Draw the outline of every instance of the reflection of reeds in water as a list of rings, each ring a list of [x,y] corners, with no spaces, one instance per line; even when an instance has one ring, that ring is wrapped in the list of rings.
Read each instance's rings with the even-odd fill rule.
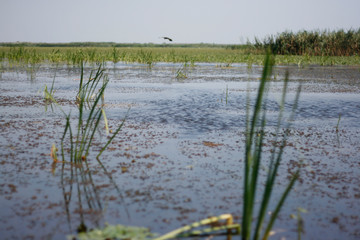
[[[77,232],[84,232],[88,230],[85,222],[90,219],[96,226],[100,226],[100,221],[104,210],[101,195],[102,186],[98,184],[94,181],[93,173],[97,172],[97,169],[94,169],[94,166],[90,167],[87,160],[74,164],[70,164],[62,161],[61,174],[61,184],[64,200],[66,213],[70,231],[73,232],[72,215],[78,215],[80,218],[75,220],[76,222]],[[108,179],[110,185],[105,184],[104,186],[109,187],[111,186],[115,188],[122,201],[123,199],[121,191],[113,179],[111,174],[105,167],[99,159],[97,159],[98,164],[102,168],[103,172]],[[85,218],[86,215],[91,215],[91,218]],[[75,204],[75,210],[70,206]],[[129,215],[125,207],[125,211],[128,217]],[[77,222],[80,221],[80,224]]]
[[[245,166],[244,170],[244,185],[242,229],[242,239],[259,239],[263,234],[262,239],[267,239],[269,236],[276,218],[299,174],[299,170],[293,175],[289,183],[277,203],[274,211],[273,211],[267,224],[264,229],[264,224],[273,189],[275,188],[275,180],[278,173],[278,169],[281,162],[283,152],[287,139],[287,130],[284,135],[281,139],[277,139],[280,134],[280,130],[284,120],[283,117],[288,81],[288,75],[285,79],[276,129],[275,141],[269,163],[268,170],[265,182],[265,187],[262,193],[262,198],[260,202],[259,212],[256,221],[255,229],[252,228],[252,220],[253,222],[255,203],[257,202],[256,195],[258,188],[258,178],[260,173],[262,156],[262,150],[264,139],[264,135],[266,124],[266,108],[268,81],[272,73],[273,57],[269,53],[266,57],[262,76],[253,112],[250,119],[249,106],[247,111],[246,144],[245,157],[244,162]],[[292,111],[288,121],[291,122],[294,116],[298,101],[301,88],[299,87],[297,94],[294,101]],[[254,230],[253,235],[250,233]],[[288,129],[289,125],[285,127]]]
[[[75,213],[79,214],[80,218],[80,225],[78,226],[78,231],[85,229],[79,229],[80,227],[84,228],[85,224],[84,214],[91,214],[94,221],[97,225],[102,213],[102,209],[103,209],[100,196],[97,188],[93,180],[92,175],[92,171],[89,167],[86,161],[83,163],[77,164],[70,164],[68,169],[66,167],[66,163],[62,162],[61,177],[61,183],[64,199],[66,212],[70,229],[72,229],[71,218],[71,214]],[[70,210],[72,199],[74,192],[77,199],[73,199],[73,201],[77,201],[78,206],[75,211],[71,212]]]

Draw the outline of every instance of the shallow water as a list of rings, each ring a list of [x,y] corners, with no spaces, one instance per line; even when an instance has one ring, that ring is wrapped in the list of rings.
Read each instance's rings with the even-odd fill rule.
[[[148,227],[154,232],[165,233],[183,225],[214,215],[232,213],[239,223],[242,209],[242,185],[244,140],[247,94],[254,99],[262,68],[255,66],[251,69],[239,64],[229,68],[223,68],[213,64],[200,64],[185,69],[188,79],[175,79],[176,71],[182,66],[178,64],[157,63],[151,70],[144,65],[119,63],[114,66],[109,63],[107,72],[110,80],[105,96],[106,112],[111,126],[114,130],[131,108],[123,129],[100,159],[106,168],[101,167],[94,157],[95,150],[88,159],[89,167],[85,173],[73,166],[51,163],[50,150],[52,143],[59,145],[64,128],[65,118],[57,106],[45,108],[42,94],[45,84],[50,87],[55,76],[55,96],[64,111],[76,119],[76,106],[74,102],[80,75],[80,69],[64,66],[45,65],[40,67],[33,79],[22,68],[5,68],[0,81],[0,153],[1,157],[0,198],[0,231],[3,239],[64,239],[65,235],[74,233],[82,221],[89,228],[101,226],[105,223],[143,226]],[[289,175],[302,160],[303,166],[300,180],[294,187],[275,226],[275,239],[285,238],[296,239],[296,221],[288,216],[301,206],[309,211],[302,215],[305,226],[304,239],[358,239],[360,235],[359,205],[360,191],[358,180],[360,176],[360,127],[360,72],[358,67],[327,67],[311,66],[306,68],[288,67],[275,67],[272,86],[269,90],[267,144],[264,150],[264,166],[270,151],[271,134],[275,125],[282,85],[281,80],[286,70],[290,71],[289,102],[285,109],[290,109],[299,81],[303,85],[296,119],[293,123],[278,180],[276,195],[281,192]],[[106,138],[103,132],[97,141],[103,142]],[[76,173],[82,174],[82,178],[75,177]],[[87,66],[88,73],[93,66]],[[336,132],[339,115],[340,121]]]

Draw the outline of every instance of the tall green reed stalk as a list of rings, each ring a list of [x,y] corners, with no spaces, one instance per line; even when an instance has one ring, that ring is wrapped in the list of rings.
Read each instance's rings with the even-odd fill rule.
[[[288,81],[288,74],[286,74],[280,106],[276,129],[275,141],[270,158],[265,184],[258,214],[256,218],[255,228],[253,229],[252,225],[254,216],[255,203],[257,202],[256,194],[258,191],[259,178],[262,161],[262,149],[264,141],[264,136],[266,125],[266,111],[267,91],[274,61],[274,57],[268,53],[265,59],[264,67],[251,119],[250,114],[249,103],[247,109],[246,140],[244,165],[244,197],[242,224],[242,239],[267,239],[275,221],[290,191],[299,175],[299,170],[296,171],[277,203],[275,209],[272,213],[266,226],[264,228],[266,214],[271,198],[282,157],[284,148],[285,147],[289,130],[285,132],[281,139],[278,139],[284,121],[283,117]],[[293,120],[301,89],[300,85],[299,87],[292,108],[288,123],[285,129],[288,130],[290,122]]]

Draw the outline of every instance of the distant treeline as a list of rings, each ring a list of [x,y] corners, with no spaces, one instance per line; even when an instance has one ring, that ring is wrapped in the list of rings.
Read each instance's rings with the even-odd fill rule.
[[[360,56],[360,28],[357,30],[350,30],[346,31],[342,30],[334,31],[300,31],[296,33],[289,31],[283,32],[274,36],[270,36],[260,40],[256,38],[254,45],[256,49],[266,49],[270,48],[273,53],[283,55],[300,55],[323,56]]]
[[[4,42],[0,44],[0,46],[7,47],[117,47],[122,48],[120,47],[153,48],[211,48],[226,48],[235,49],[243,48],[243,46],[239,45],[218,44],[202,43],[183,44],[181,43],[165,43],[161,44],[149,43],[126,43],[104,42],[80,42],[58,43],[44,43],[22,42]]]

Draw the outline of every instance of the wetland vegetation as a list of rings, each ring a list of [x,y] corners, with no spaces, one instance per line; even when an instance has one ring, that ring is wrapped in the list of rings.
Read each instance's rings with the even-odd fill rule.
[[[359,65],[360,61],[360,30],[337,31],[301,31],[296,33],[290,32],[284,32],[274,36],[270,36],[261,40],[256,38],[254,43],[250,43],[239,45],[193,44],[141,44],[99,43],[86,42],[82,43],[0,43],[0,56],[2,61],[6,60],[12,63],[22,62],[29,65],[33,65],[41,62],[64,63],[74,65],[79,65],[81,61],[92,62],[108,62],[143,63],[151,66],[158,62],[187,63],[203,62],[224,63],[229,66],[233,63],[244,63],[250,65],[263,65],[266,49],[270,48],[277,56],[275,59],[275,65],[314,65]]]
[[[359,217],[353,214],[359,207],[354,205],[360,195],[358,184],[358,161],[360,144],[358,140],[359,95],[359,31],[283,33],[245,46],[204,44],[192,45],[171,44],[155,45],[151,44],[133,45],[110,43],[32,44],[21,43],[4,44],[0,47],[1,67],[1,103],[0,134],[2,175],[8,177],[0,179],[0,204],[8,207],[1,216],[3,225],[0,229],[6,238],[48,238],[61,239],[65,237],[84,239],[120,238],[133,239],[163,239],[228,235],[240,235],[242,239],[267,239],[274,234],[286,237],[311,239],[318,235],[356,238],[360,233],[357,223]],[[20,221],[26,221],[25,231],[21,232]],[[265,54],[265,48],[280,55]],[[302,88],[305,92],[304,100],[299,96]],[[42,97],[38,96],[39,90],[44,88]],[[52,105],[52,111],[47,111],[47,105]]]
[[[294,33],[290,31],[284,32],[274,36],[270,36],[262,40],[255,39],[255,47],[259,49],[270,48],[274,54],[287,55],[299,55],[322,56],[358,56],[360,52],[360,28],[356,30],[351,29],[347,31],[342,30],[334,31],[301,31]]]

